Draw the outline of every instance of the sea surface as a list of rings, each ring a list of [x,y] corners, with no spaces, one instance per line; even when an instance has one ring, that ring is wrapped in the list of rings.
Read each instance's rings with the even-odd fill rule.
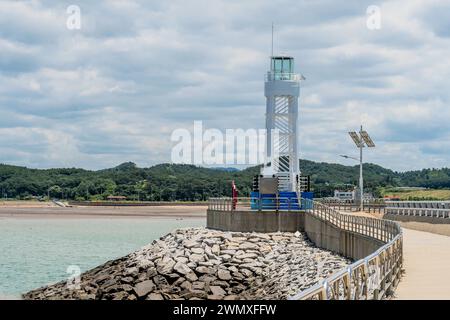
[[[139,218],[65,218],[61,219],[49,218],[9,218],[0,218],[0,299],[20,298],[20,294],[39,287],[67,279],[78,267],[82,272],[108,261],[128,254],[132,252],[175,229],[181,227],[204,226],[206,221],[200,218],[179,219]]]

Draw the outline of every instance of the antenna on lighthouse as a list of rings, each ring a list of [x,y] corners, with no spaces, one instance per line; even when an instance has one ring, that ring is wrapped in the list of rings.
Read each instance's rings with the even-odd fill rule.
[[[273,57],[274,40],[274,24],[272,21],[272,35],[271,50],[271,57]]]

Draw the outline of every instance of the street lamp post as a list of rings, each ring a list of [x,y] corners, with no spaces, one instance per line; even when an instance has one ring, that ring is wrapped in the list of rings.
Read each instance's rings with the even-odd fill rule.
[[[348,159],[352,159],[360,162],[360,175],[359,180],[360,198],[360,209],[362,212],[363,208],[363,178],[362,153],[362,148],[360,148],[360,157],[359,159],[357,158],[345,155],[339,155],[342,157]]]
[[[362,143],[359,149],[360,149],[360,176],[359,180],[360,190],[360,211],[363,211],[364,203],[364,194],[363,175],[363,154],[362,147],[363,149]],[[361,127],[361,132],[362,130],[362,125]]]
[[[364,131],[362,125],[361,125],[359,133],[355,132],[356,131],[349,132],[350,137],[352,138],[355,144],[359,148],[360,154],[359,159],[353,157],[342,155],[341,156],[345,158],[348,158],[356,160],[360,162],[360,174],[359,180],[360,202],[360,210],[363,211],[364,207],[363,201],[364,197],[363,184],[363,148],[366,146],[370,148],[376,147],[375,145],[370,137],[366,131]]]

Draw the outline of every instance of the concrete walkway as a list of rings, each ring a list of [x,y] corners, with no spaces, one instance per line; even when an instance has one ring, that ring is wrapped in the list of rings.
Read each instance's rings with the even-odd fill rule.
[[[394,299],[415,299],[419,300],[432,299],[450,299],[450,237],[431,233],[407,229],[403,228],[404,236],[404,274],[395,291],[395,295]]]
[[[403,265],[404,273],[395,291],[394,300],[450,300],[450,236],[443,235],[409,229],[405,228],[405,224],[401,223],[403,231],[403,250],[404,258]],[[341,211],[342,214],[356,215],[381,219],[383,215],[363,212],[347,212]],[[423,228],[427,224],[423,224],[418,227]],[[435,226],[431,225],[428,228]]]

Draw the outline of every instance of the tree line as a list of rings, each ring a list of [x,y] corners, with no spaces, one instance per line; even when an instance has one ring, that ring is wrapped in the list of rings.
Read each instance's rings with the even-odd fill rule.
[[[36,169],[0,164],[0,197],[5,198],[27,199],[35,197],[80,200],[106,200],[108,196],[115,195],[125,196],[129,200],[154,201],[204,201],[210,197],[231,196],[231,181],[234,180],[241,196],[249,196],[252,186],[253,176],[259,174],[259,167],[252,167],[242,170],[217,169],[177,164],[161,164],[146,168],[139,168],[134,163],[128,162],[113,168],[95,171],[73,168],[49,169]],[[396,172],[374,164],[364,164],[365,188],[377,194],[377,190],[382,187],[410,186],[443,189],[450,188],[450,169],[426,169],[417,171],[401,172]],[[300,160],[302,174],[311,176],[313,190],[317,196],[331,196],[334,190],[349,188],[358,184],[359,174],[359,167]]]

